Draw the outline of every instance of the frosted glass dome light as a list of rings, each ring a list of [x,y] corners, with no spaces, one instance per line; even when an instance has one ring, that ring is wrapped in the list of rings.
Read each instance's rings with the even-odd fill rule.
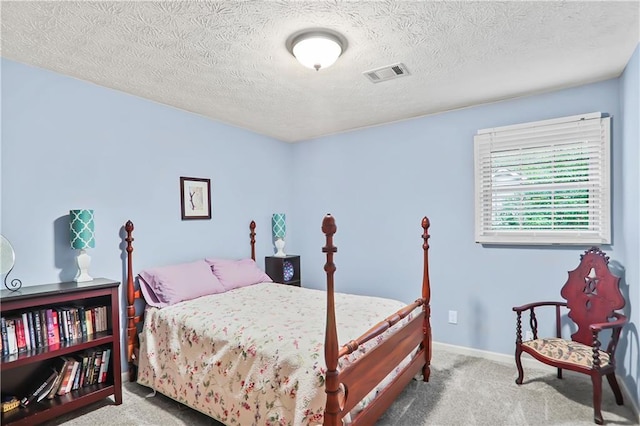
[[[302,65],[308,68],[317,70],[326,68],[334,64],[340,55],[344,52],[346,45],[346,40],[338,34],[327,30],[309,30],[292,36],[287,44],[290,51]]]

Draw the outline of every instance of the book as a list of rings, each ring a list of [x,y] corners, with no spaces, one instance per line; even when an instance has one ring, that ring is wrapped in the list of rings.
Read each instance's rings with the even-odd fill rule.
[[[54,369],[59,373],[53,385],[49,391],[46,397],[47,399],[51,399],[55,397],[60,387],[61,382],[64,377],[69,360],[63,357],[58,357],[54,362]]]
[[[86,324],[86,318],[85,309],[84,307],[80,307],[78,308],[78,312],[80,327],[81,333],[84,338],[88,337],[88,332]]]
[[[79,355],[76,359],[78,363],[78,367],[74,376],[74,380],[71,389],[74,390],[78,389],[80,386],[80,379],[82,374],[83,362],[83,356]]]
[[[61,311],[61,317],[60,321],[62,328],[64,341],[69,341],[68,318],[68,313],[66,308],[62,308]]]
[[[91,370],[90,381],[89,385],[96,384],[98,379],[100,366],[101,366],[102,355],[102,351],[101,349],[97,349],[94,354],[94,362],[93,367],[90,367],[92,371]]]
[[[69,383],[71,374],[72,374],[73,369],[75,361],[71,358],[66,358],[68,362],[66,364],[64,374],[59,388],[57,392],[57,395],[63,395],[67,393],[66,389]]]
[[[56,345],[60,343],[59,324],[58,312],[55,310],[52,311],[53,333],[53,344]]]
[[[40,395],[43,391],[50,389],[50,387],[55,380],[58,374],[55,369],[47,369],[48,376],[43,380],[36,380],[32,382],[39,384],[32,391],[27,393],[20,401],[20,405],[23,407],[26,407]]]
[[[18,352],[26,352],[26,340],[24,332],[24,328],[21,316],[14,319],[15,323],[16,337],[18,349]]]
[[[77,360],[73,359],[72,360],[72,369],[65,390],[65,394],[71,391],[73,388],[74,383],[77,372],[77,370],[80,364]]]
[[[42,325],[40,320],[40,316],[38,311],[34,311],[32,312],[33,316],[33,321],[35,325],[35,332],[37,343],[37,344],[39,348],[44,347],[44,344],[42,340],[42,331],[41,329]]]
[[[106,348],[108,349],[103,350],[102,362],[101,365],[100,372],[100,376],[98,380],[98,383],[102,383],[106,382],[109,364],[110,355],[111,349]]]
[[[85,384],[86,372],[88,365],[89,359],[89,355],[85,352],[82,356],[82,365],[79,382],[79,387],[83,387]]]
[[[15,327],[15,320],[12,318],[6,318],[6,326],[8,341],[8,353],[9,355],[18,353],[18,348]]]
[[[28,323],[29,333],[31,344],[32,349],[34,349],[38,348],[38,344],[35,337],[35,331],[33,321],[33,317],[32,312],[27,312],[26,314]]]
[[[87,334],[88,336],[92,336],[94,332],[93,328],[91,310],[90,308],[85,310],[85,321],[87,329]]]
[[[28,318],[28,313],[24,311],[21,315],[22,319],[22,323],[23,327],[26,346],[26,350],[31,350],[32,346],[31,344],[31,340],[29,331]]]
[[[2,341],[2,355],[4,356],[9,354],[8,336],[7,331],[6,325],[6,321],[5,317],[1,317],[0,320],[0,329]]]
[[[54,345],[54,333],[53,314],[53,310],[49,308],[45,310],[46,321],[47,327],[47,345]]]

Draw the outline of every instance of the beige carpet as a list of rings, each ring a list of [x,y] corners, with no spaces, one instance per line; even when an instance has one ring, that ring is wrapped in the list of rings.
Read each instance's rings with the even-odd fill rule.
[[[377,424],[381,426],[472,425],[593,425],[591,380],[586,376],[570,373],[562,380],[557,379],[554,374],[542,369],[525,369],[525,382],[522,386],[515,385],[516,370],[515,365],[501,364],[474,357],[467,357],[439,350],[433,353],[431,382],[412,381]],[[133,383],[125,383],[123,405],[117,406],[109,399],[60,418],[48,425],[182,425],[197,426],[204,425],[219,426],[219,423],[160,394],[150,398],[144,397],[150,393],[149,389]],[[624,406],[617,406],[612,392],[605,379],[603,386],[603,416],[607,425],[631,425],[638,424],[627,401]]]

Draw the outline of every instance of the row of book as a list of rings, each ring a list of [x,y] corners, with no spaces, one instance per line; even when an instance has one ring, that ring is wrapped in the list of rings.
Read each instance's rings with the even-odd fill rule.
[[[42,400],[54,398],[87,386],[106,382],[110,364],[111,348],[94,348],[81,353],[55,358],[52,366],[44,372],[43,379],[34,381],[33,386],[20,400],[20,406],[26,407],[33,403],[41,402]]]
[[[62,307],[28,311],[0,318],[2,355],[4,356],[71,341],[91,336],[95,333],[108,330],[108,306],[82,307]]]

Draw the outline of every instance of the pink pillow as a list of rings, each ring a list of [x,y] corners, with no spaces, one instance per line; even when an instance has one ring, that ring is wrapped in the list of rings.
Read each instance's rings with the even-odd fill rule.
[[[213,273],[209,264],[202,259],[194,262],[172,265],[144,270],[139,275],[140,287],[147,303],[152,306],[161,307],[172,305],[181,301],[193,299],[201,296],[224,292],[225,288]]]
[[[213,273],[219,280],[223,287],[227,290],[246,286],[263,282],[272,282],[272,279],[263,271],[259,268],[255,261],[249,258],[239,260],[217,259],[210,258],[205,259],[211,266]]]

